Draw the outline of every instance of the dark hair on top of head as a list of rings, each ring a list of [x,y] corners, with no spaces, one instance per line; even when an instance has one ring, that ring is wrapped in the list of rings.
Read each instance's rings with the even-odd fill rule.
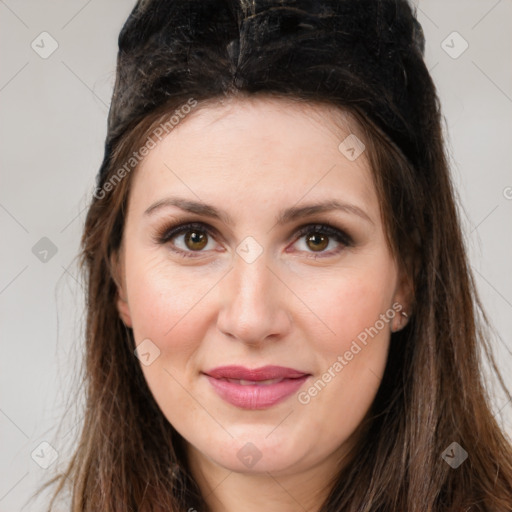
[[[436,89],[423,60],[425,41],[411,5],[405,0],[140,0],[120,32],[117,74],[109,117],[104,159],[96,183],[102,194],[94,194],[83,231],[81,260],[87,291],[87,317],[85,347],[86,410],[78,446],[66,471],[54,480],[59,482],[55,498],[68,483],[71,487],[72,512],[169,511],[205,510],[205,503],[188,469],[181,438],[159,409],[147,385],[135,354],[133,331],[125,327],[116,308],[117,290],[113,260],[118,255],[133,174],[122,167],[165,117],[192,99],[204,106],[224,98],[271,97],[331,105],[333,111],[352,114],[361,130],[377,192],[385,230],[399,265],[414,285],[408,326],[392,334],[387,365],[377,395],[360,430],[365,434],[348,462],[330,481],[330,494],[319,512],[510,512],[512,508],[512,453],[510,444],[494,417],[482,374],[481,352],[487,355],[500,384],[504,385],[493,358],[487,325],[467,259],[444,148],[439,104]],[[456,469],[450,468],[441,455],[455,441],[469,453],[468,459]],[[122,178],[109,182],[123,168]]]
[[[123,133],[151,111],[185,91],[199,101],[204,94],[204,82],[208,83],[208,94],[221,96],[241,92],[255,94],[260,92],[291,95],[317,101],[323,94],[333,101],[356,105],[388,135],[414,164],[424,159],[425,143],[424,110],[430,107],[421,84],[428,76],[422,57],[425,43],[422,29],[406,0],[341,0],[333,1],[303,0],[223,1],[191,0],[180,2],[165,0],[146,0],[137,4],[123,27],[119,37],[118,73],[109,116],[106,158]]]

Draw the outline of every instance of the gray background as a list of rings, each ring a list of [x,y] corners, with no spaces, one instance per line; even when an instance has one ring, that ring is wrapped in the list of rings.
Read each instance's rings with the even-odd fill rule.
[[[69,392],[79,376],[83,312],[82,290],[75,261],[87,203],[102,156],[108,108],[113,82],[118,33],[134,2],[126,0],[18,0],[0,0],[0,159],[1,165],[0,220],[2,232],[0,279],[1,346],[0,395],[0,512],[43,510],[44,499],[24,505],[28,497],[57,466],[64,463],[81,418],[79,409],[68,403]],[[512,345],[512,257],[512,168],[510,152],[512,144],[512,0],[416,0],[427,41],[427,62],[438,88],[446,120],[446,132],[471,261],[483,302],[499,336],[495,342],[497,355],[508,384],[512,388],[512,357],[508,351]],[[495,414],[511,433],[512,405],[499,393],[494,393]],[[42,467],[52,461],[52,451],[44,442],[52,444],[59,456],[47,470]],[[59,423],[67,406],[71,406],[69,417],[58,432]],[[59,47],[47,57],[53,43]]]

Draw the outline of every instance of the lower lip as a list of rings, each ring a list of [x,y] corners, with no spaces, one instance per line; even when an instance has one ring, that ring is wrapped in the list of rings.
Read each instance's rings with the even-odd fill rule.
[[[297,391],[307,379],[309,375],[293,379],[285,379],[278,383],[265,385],[243,385],[230,382],[226,380],[217,379],[207,375],[206,376],[219,396],[227,402],[240,408],[253,410],[266,409],[284,400]]]

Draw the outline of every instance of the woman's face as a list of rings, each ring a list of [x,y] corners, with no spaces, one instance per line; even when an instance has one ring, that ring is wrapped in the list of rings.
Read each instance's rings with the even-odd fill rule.
[[[121,253],[118,309],[125,324],[132,327],[142,370],[150,389],[163,414],[187,442],[188,454],[195,459],[238,472],[270,472],[283,476],[322,465],[333,466],[350,446],[350,440],[375,397],[386,362],[391,331],[400,328],[400,308],[405,308],[404,286],[386,242],[377,196],[366,157],[354,140],[348,129],[343,133],[333,122],[332,109],[318,105],[306,109],[284,99],[233,100],[193,111],[150,151],[133,176]]]

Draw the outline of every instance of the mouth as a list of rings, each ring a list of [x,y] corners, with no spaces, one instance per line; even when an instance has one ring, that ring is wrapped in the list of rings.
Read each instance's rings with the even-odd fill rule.
[[[255,381],[240,379],[219,379],[217,380],[222,380],[234,384],[243,385],[241,386],[254,385],[263,386],[272,384],[276,384],[283,381],[285,379],[283,378],[279,378],[275,379],[268,379],[259,381]]]
[[[261,410],[269,408],[285,400],[295,393],[311,375],[295,369],[277,366],[268,366],[252,369],[239,366],[225,366],[204,372],[204,374],[219,397],[230,404],[243,409]]]

